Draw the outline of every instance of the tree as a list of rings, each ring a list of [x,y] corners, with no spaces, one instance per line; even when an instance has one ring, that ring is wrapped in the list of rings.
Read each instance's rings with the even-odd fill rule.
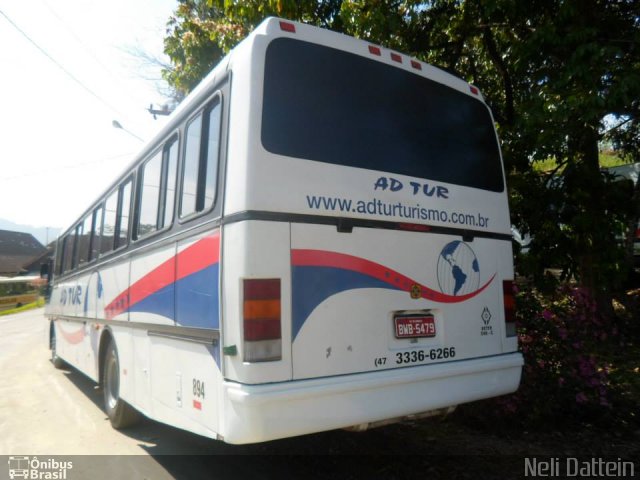
[[[516,0],[382,0],[306,1],[268,0],[210,1],[182,0],[171,20],[165,46],[176,68],[165,73],[168,81],[186,93],[215,62],[266,16],[275,15],[319,25],[400,50],[459,75],[479,87],[493,111],[500,134],[509,181],[514,222],[536,236],[529,261],[521,267],[538,279],[543,279],[544,266],[560,266],[566,277],[576,277],[606,308],[608,294],[623,277],[625,262],[615,244],[615,236],[637,220],[640,207],[630,208],[630,192],[616,187],[599,171],[598,146],[601,139],[609,138],[622,155],[637,159],[640,143],[640,35],[640,4],[631,0],[533,0],[527,3]],[[560,167],[546,177],[534,172],[536,162],[554,157]],[[606,131],[605,119],[616,118],[619,126]]]
[[[174,14],[168,21],[165,43],[165,53],[170,57],[174,68],[164,70],[164,79],[179,92],[186,94],[194,88],[198,83],[227,53],[267,16],[279,16],[298,20],[327,28],[339,29],[341,0],[332,0],[320,2],[312,0],[266,0],[262,1],[250,0],[231,1],[227,0],[179,0],[179,4]]]

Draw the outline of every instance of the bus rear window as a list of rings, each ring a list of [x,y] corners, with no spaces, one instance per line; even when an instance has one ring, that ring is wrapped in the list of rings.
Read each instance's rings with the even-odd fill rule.
[[[270,152],[291,157],[399,174],[499,192],[505,189],[497,141],[489,110],[481,101],[419,75],[373,60],[336,49],[288,38],[279,38],[271,42],[267,49],[265,71],[261,137],[264,148]]]

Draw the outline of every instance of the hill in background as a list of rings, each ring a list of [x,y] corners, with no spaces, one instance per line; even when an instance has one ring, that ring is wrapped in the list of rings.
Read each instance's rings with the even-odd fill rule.
[[[29,233],[33,235],[41,244],[46,245],[56,239],[61,232],[61,228],[45,227],[36,227],[29,225],[17,224],[13,222],[0,218],[0,230],[5,230]]]

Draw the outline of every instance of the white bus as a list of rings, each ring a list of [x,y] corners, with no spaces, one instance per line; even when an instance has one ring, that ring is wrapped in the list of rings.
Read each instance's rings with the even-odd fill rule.
[[[503,168],[492,116],[477,88],[421,61],[367,42],[300,23],[271,18],[264,21],[222,61],[183,102],[166,125],[114,184],[59,238],[51,299],[48,308],[53,363],[67,362],[103,386],[106,411],[115,429],[130,425],[139,414],[205,436],[239,445],[339,428],[359,428],[446,411],[459,404],[516,391],[523,362],[515,337],[511,233]]]

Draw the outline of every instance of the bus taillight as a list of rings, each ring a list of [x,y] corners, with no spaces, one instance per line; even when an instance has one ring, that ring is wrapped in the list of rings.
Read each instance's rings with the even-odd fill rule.
[[[279,23],[281,30],[292,33],[296,33],[296,29],[294,24],[289,22],[281,21]]]
[[[282,355],[281,326],[281,293],[280,279],[245,279],[243,287],[243,304],[244,362],[259,362],[280,360]]]
[[[505,329],[507,337],[512,337],[516,335],[515,314],[516,313],[514,284],[513,280],[503,280],[503,287],[504,310],[505,316]]]

